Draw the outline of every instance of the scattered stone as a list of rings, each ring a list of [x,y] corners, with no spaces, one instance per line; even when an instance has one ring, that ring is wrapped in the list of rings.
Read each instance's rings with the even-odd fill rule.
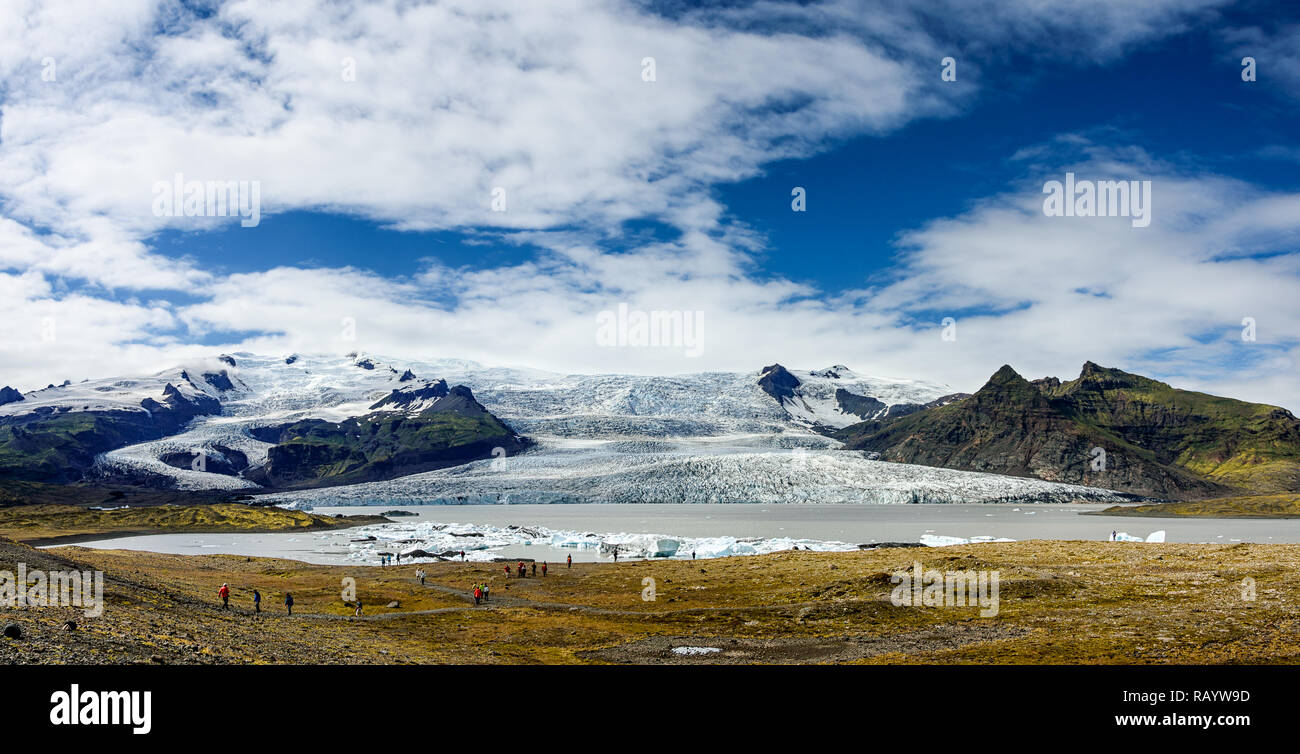
[[[77,625],[75,621],[69,620],[63,623],[62,627],[64,631],[73,631],[77,630]]]
[[[400,601],[395,600],[388,603],[387,606],[388,609],[396,609],[400,607]]]
[[[23,630],[18,624],[10,623],[5,625],[2,632],[4,637],[11,639],[18,640],[23,637]]]

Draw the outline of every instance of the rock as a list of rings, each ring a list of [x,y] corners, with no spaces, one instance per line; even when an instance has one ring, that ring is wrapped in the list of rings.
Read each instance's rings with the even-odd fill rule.
[[[0,388],[0,405],[25,400],[21,392],[9,386]]]
[[[400,607],[400,601],[395,600],[388,603],[386,607],[389,609],[396,609]]]
[[[150,655],[150,661],[155,664],[165,664],[164,658],[159,655]]]
[[[69,620],[63,623],[62,628],[65,631],[73,631],[77,630],[77,625],[75,621]]]
[[[10,623],[5,625],[2,631],[3,636],[7,638],[17,640],[23,638],[23,630],[18,624]]]

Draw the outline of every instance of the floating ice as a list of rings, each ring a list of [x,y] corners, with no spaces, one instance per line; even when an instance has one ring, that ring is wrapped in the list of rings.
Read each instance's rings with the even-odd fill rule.
[[[919,540],[921,544],[932,547],[999,542],[1014,542],[1014,539],[1000,538],[984,535],[967,538],[951,536],[928,534],[923,534]]]
[[[347,548],[349,558],[366,562],[376,561],[380,552],[396,552],[415,561],[435,559],[459,559],[462,551],[467,561],[488,562],[498,557],[500,548],[518,545],[535,545],[560,549],[594,550],[610,558],[616,551],[622,559],[702,559],[769,553],[797,549],[815,551],[853,551],[859,548],[853,543],[780,537],[770,538],[703,537],[695,538],[643,533],[601,533],[551,530],[545,527],[500,526],[423,521],[399,522],[373,525],[322,535]],[[535,557],[544,560],[544,553]]]
[[[1131,535],[1126,532],[1114,532],[1110,541],[1163,543],[1166,541],[1166,534],[1165,530],[1159,530],[1148,535],[1145,539],[1139,536]]]

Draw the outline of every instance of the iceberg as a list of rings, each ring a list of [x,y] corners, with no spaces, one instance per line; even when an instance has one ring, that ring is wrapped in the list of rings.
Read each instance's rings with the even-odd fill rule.
[[[929,534],[923,534],[919,540],[921,544],[931,547],[939,547],[956,545],[990,543],[995,542],[1014,542],[1014,539],[1000,538],[984,535],[967,538],[952,536]]]

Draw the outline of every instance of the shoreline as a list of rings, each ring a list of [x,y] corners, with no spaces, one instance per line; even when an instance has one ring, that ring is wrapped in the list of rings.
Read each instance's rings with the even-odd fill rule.
[[[215,527],[196,529],[167,529],[161,528],[130,530],[121,530],[99,533],[90,532],[28,539],[15,539],[14,541],[36,548],[77,545],[81,543],[146,536],[182,534],[280,534],[300,532],[336,531],[365,526],[394,522],[390,519],[376,515],[369,520],[350,522],[346,525],[334,526],[314,526],[295,528],[262,528],[246,529]]]

